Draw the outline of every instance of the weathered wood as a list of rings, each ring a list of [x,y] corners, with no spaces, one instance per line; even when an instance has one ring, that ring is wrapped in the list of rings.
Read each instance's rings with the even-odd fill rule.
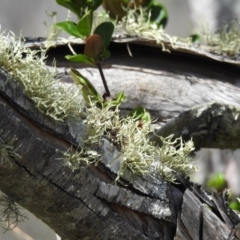
[[[147,47],[134,44],[129,44],[133,57],[130,57],[128,53],[126,43],[113,43],[110,47],[111,57],[104,62],[104,73],[108,83],[111,92],[114,94],[120,91],[124,90],[127,97],[126,101],[122,106],[123,112],[127,112],[137,106],[142,105],[151,112],[153,118],[157,118],[161,126],[167,121],[194,106],[211,102],[217,102],[229,104],[240,104],[240,96],[239,91],[240,81],[239,77],[240,75],[239,62],[233,65],[220,61],[214,61],[205,56],[199,57],[195,55],[183,54],[176,53],[176,50],[172,49],[172,53],[162,52],[160,48]],[[59,73],[59,77],[65,82],[73,82],[68,74],[70,66],[76,67],[80,72],[90,80],[102,95],[104,91],[98,70],[83,64],[76,64],[68,62],[63,57],[70,53],[67,46],[63,46],[48,50],[49,64],[51,66],[53,58],[57,59],[57,65]],[[76,52],[82,52],[84,47],[77,45],[74,48]]]
[[[203,240],[214,239],[228,239],[231,233],[231,230],[212,212],[211,211],[207,206],[203,206],[203,210],[202,208],[203,213],[202,220],[203,218],[202,231],[202,238]]]
[[[17,82],[9,78],[5,72],[1,70],[0,81],[0,107],[1,117],[0,122],[1,136],[1,142],[7,144],[17,137],[12,146],[15,148],[20,158],[16,157],[2,163],[0,169],[1,180],[0,185],[0,190],[15,200],[15,201],[41,219],[65,239],[82,239],[88,237],[92,239],[109,239],[109,235],[114,239],[152,239],[156,238],[165,239],[172,239],[176,222],[176,214],[172,192],[177,192],[171,186],[162,179],[155,179],[147,176],[142,179],[137,176],[134,184],[127,178],[123,179],[125,184],[114,185],[112,175],[106,174],[112,168],[99,163],[101,170],[96,166],[83,167],[79,170],[73,172],[63,165],[64,161],[63,151],[68,150],[72,144],[76,146],[80,143],[80,135],[85,133],[81,119],[74,119],[80,122],[72,133],[69,129],[73,128],[71,124],[77,125],[74,121],[59,124],[55,121],[50,119],[36,109],[32,101],[25,96],[22,88]],[[103,162],[114,158],[113,154],[105,154],[103,149]]]
[[[166,137],[173,133],[175,138],[182,137],[186,141],[193,140],[195,148],[195,150],[199,150],[201,148],[209,148],[232,149],[236,149],[240,147],[240,142],[239,138],[240,130],[240,110],[239,106],[234,106],[227,104],[211,103],[194,107],[187,111],[181,114],[176,118],[171,121],[165,126],[154,133],[151,138],[152,140],[161,144],[161,140],[156,136],[161,136]]]
[[[49,225],[64,239],[173,239],[176,231],[176,239],[214,239],[217,233],[220,239],[225,239],[229,236],[238,236],[239,232],[238,225],[239,219],[234,217],[234,221],[229,216],[233,216],[223,204],[216,204],[222,200],[216,197],[215,202],[201,188],[194,188],[188,180],[180,181],[181,185],[173,186],[162,179],[152,169],[150,175],[142,176],[133,176],[129,170],[117,184],[113,184],[121,161],[121,155],[115,159],[120,152],[104,139],[101,149],[103,157],[98,166],[83,167],[73,172],[68,168],[64,166],[63,154],[71,145],[76,146],[80,145],[85,133],[85,127],[80,118],[68,119],[63,123],[58,123],[37,110],[32,101],[25,96],[22,87],[13,79],[8,79],[8,74],[0,70],[0,130],[1,142],[8,143],[17,135],[13,145],[21,158],[12,157],[10,163],[4,161],[0,167],[0,189]],[[239,86],[239,78],[240,72],[238,60],[222,59],[218,56],[207,53],[201,49],[187,49],[185,45],[172,50],[173,54],[163,53],[153,43],[135,39],[135,44],[130,45],[133,55],[133,59],[127,54],[126,45],[131,39],[124,42],[120,39],[111,45],[112,57],[104,63],[104,70],[110,89],[114,93],[124,90],[127,96],[127,100],[123,105],[123,111],[127,112],[138,105],[143,105],[162,123],[177,116],[196,105],[215,101],[227,104],[239,105],[240,101]],[[59,75],[65,83],[72,83],[67,72],[70,65],[64,60],[63,56],[70,52],[63,46],[48,51],[48,65],[56,57]],[[103,94],[102,84],[97,70],[84,65],[79,65],[80,72],[88,77]],[[189,121],[185,120],[183,125],[176,126],[177,119],[171,122],[163,129],[174,127],[173,133],[179,136],[185,128],[189,126]],[[228,226],[220,219],[222,207],[227,210],[222,212],[232,225]],[[191,134],[197,131],[195,126],[200,122],[196,120],[193,124]],[[235,114],[231,121],[238,123],[238,118]],[[82,51],[82,46],[75,45],[75,50]],[[219,127],[224,128],[224,122],[219,120]],[[213,208],[213,212],[206,208],[206,204]],[[234,131],[234,126],[229,125],[229,131]],[[234,134],[236,142],[234,147],[238,147],[239,143]],[[216,222],[216,231],[210,232]],[[140,44],[151,45],[151,47],[138,46]],[[216,136],[216,144],[222,143]],[[112,159],[117,160],[112,164],[108,164]],[[36,49],[40,45],[31,45]],[[225,106],[229,109],[231,115],[231,107]],[[221,106],[215,103],[214,107]],[[220,116],[224,119],[224,113]]]
[[[179,221],[178,227],[175,239],[185,239],[185,236],[189,236],[191,239],[196,240],[203,239],[201,240],[216,239],[226,239],[230,236],[231,230],[210,210],[208,206],[204,204],[190,191],[186,190],[184,194],[183,201],[181,217]]]

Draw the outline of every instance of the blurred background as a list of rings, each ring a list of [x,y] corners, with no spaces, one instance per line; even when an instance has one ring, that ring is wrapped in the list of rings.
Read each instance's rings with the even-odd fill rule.
[[[208,28],[212,32],[233,20],[239,18],[240,10],[240,0],[203,0],[199,1],[189,0],[162,0],[161,2],[167,8],[169,16],[169,20],[165,31],[171,35],[182,37],[187,37],[192,34],[197,33],[202,33],[204,29]],[[21,34],[26,37],[46,37],[48,32],[46,25],[50,26],[52,23],[52,18],[48,16],[53,12],[57,12],[57,21],[62,21],[66,19],[67,15],[67,10],[57,5],[54,0],[0,0],[0,21],[1,31],[6,30],[12,30],[17,36]],[[192,177],[193,181],[204,183],[213,173],[223,173],[228,183],[228,185],[236,194],[240,194],[240,182],[239,177],[232,177],[239,175],[240,163],[239,164],[240,154],[238,150],[233,152],[226,150],[223,151],[210,149],[204,149],[197,153],[196,159],[200,159],[200,164],[201,170]],[[29,221],[20,224],[13,231],[9,231],[4,234],[4,230],[0,227],[0,240],[44,240],[57,240],[56,234],[43,223],[28,212]]]
[[[211,31],[213,31],[232,20],[239,17],[240,9],[240,0],[203,0],[199,1],[187,0],[161,0],[160,2],[165,5],[169,13],[169,21],[165,30],[170,34],[182,37],[186,37],[193,33],[202,31],[202,27],[208,26]],[[30,37],[44,37],[47,33],[47,29],[43,22],[52,23],[52,19],[46,15],[57,12],[57,21],[65,20],[67,16],[67,10],[57,5],[54,0],[0,0],[0,24],[3,31],[5,29],[13,31],[17,36],[22,30],[22,35]]]

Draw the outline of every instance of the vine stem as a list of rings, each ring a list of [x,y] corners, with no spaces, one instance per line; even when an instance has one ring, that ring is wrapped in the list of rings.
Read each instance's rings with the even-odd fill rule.
[[[102,66],[101,62],[97,62],[97,66],[101,76],[103,84],[105,89],[105,93],[106,97],[111,97],[111,96],[107,83],[104,75],[102,70]]]

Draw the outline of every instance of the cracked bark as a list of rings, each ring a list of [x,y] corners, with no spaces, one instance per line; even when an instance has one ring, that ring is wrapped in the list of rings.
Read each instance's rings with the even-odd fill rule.
[[[118,186],[113,184],[114,179],[107,175],[104,171],[106,167],[102,164],[101,169],[93,166],[88,167],[84,166],[79,170],[73,172],[67,167],[63,166],[63,155],[62,151],[66,151],[73,143],[76,147],[79,143],[79,138],[72,136],[77,132],[69,131],[76,123],[74,122],[59,124],[48,118],[38,111],[30,100],[23,96],[23,91],[16,81],[9,80],[5,72],[1,70],[1,94],[0,105],[1,119],[0,123],[1,129],[1,142],[7,143],[17,136],[13,144],[21,158],[12,159],[11,164],[5,162],[1,163],[0,174],[1,178],[0,189],[22,206],[30,211],[47,224],[65,239],[82,239],[86,237],[93,239],[113,239],[147,239],[160,238],[171,239],[174,234],[174,224],[176,218],[173,206],[171,202],[171,194],[177,190],[161,179],[152,181],[138,179],[129,190],[123,185]],[[79,123],[79,131],[84,133],[84,125]],[[109,161],[110,154],[105,154],[105,161]],[[154,186],[158,191],[153,191],[149,188]],[[145,188],[150,192],[145,196]],[[64,140],[64,132],[68,133]],[[129,183],[127,178],[125,184]]]
[[[21,158],[11,158],[11,165],[4,161],[0,166],[0,190],[17,201],[20,205],[29,210],[52,228],[64,239],[173,239],[175,234],[175,239],[209,239],[217,236],[222,239],[232,236],[232,239],[239,239],[239,218],[223,204],[226,199],[218,195],[212,197],[198,186],[179,176],[177,178],[181,184],[175,186],[163,180],[152,171],[150,175],[142,177],[132,175],[130,170],[118,184],[113,184],[119,165],[120,158],[114,165],[109,166],[109,162],[119,152],[108,142],[104,140],[102,146],[103,159],[99,165],[87,167],[83,165],[81,169],[73,172],[63,165],[63,152],[71,146],[78,146],[80,137],[85,134],[85,128],[80,119],[68,119],[63,123],[58,123],[39,112],[35,107],[32,101],[25,96],[23,90],[13,79],[7,80],[7,73],[1,70],[0,75],[0,143],[7,143],[17,136],[13,144]],[[172,54],[164,53],[155,48],[131,45],[133,58],[128,57],[125,44],[119,45],[115,43],[111,46],[112,57],[105,63],[105,74],[111,91],[126,89],[127,100],[121,111],[126,112],[138,105],[144,105],[157,119],[161,126],[169,119],[176,117],[157,132],[163,136],[174,133],[176,138],[183,134],[185,140],[193,138],[196,147],[239,148],[239,110],[236,105],[240,103],[239,86],[239,69],[236,61],[232,64],[209,60],[208,56],[196,57],[193,52],[189,56],[178,51]],[[49,64],[54,56],[57,60],[59,74],[65,83],[70,81],[67,71],[69,64],[62,59],[67,49],[63,46],[49,51]],[[96,70],[87,66],[80,66],[81,73],[92,79],[98,90],[103,91],[100,79]],[[209,211],[205,206],[210,206],[214,211]],[[220,230],[211,232],[212,228]],[[153,136],[152,141],[158,141]],[[209,104],[213,101],[221,102]]]

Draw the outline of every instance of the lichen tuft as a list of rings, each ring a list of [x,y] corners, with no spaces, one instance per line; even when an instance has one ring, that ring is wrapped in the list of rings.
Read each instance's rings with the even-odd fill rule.
[[[207,29],[204,33],[207,45],[207,50],[214,53],[225,56],[229,56],[233,58],[237,57],[239,55],[240,49],[240,24],[238,20],[234,20],[229,24],[225,25],[222,29],[217,30],[214,34],[211,34]]]
[[[21,158],[21,156],[17,153],[17,149],[16,149],[12,146],[13,142],[17,139],[15,138],[12,139],[12,140],[7,143],[1,143],[0,141],[0,166],[1,164],[10,163],[8,164],[12,165],[11,160],[11,158]]]
[[[14,199],[8,196],[1,192],[0,193],[0,222],[5,230],[11,230],[16,227],[19,222],[24,222],[22,221],[28,220],[28,218],[26,214],[22,212],[22,210],[20,206],[16,203]]]
[[[38,109],[45,114],[58,121],[63,121],[67,116],[72,115],[76,116],[81,115],[82,107],[83,107],[81,97],[73,88],[64,87],[56,77],[57,71],[55,66],[53,66],[51,71],[45,64],[46,56],[46,50],[34,51],[25,47],[21,38],[17,38],[13,33],[8,33],[2,32],[0,35],[0,67],[6,70],[11,75],[21,84],[23,85],[26,95],[34,101]]]

